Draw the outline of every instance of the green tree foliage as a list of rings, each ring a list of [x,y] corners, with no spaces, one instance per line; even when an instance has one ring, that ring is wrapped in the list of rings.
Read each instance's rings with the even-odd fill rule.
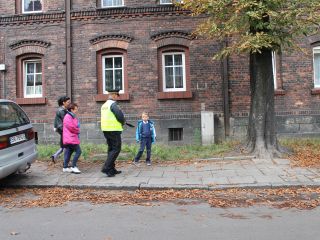
[[[272,50],[297,48],[296,41],[298,37],[315,34],[319,31],[320,15],[320,0],[221,0],[184,0],[181,6],[186,9],[190,10],[194,16],[201,15],[207,15],[206,20],[198,27],[197,34],[199,35],[219,40],[232,39],[231,44],[214,57],[223,57],[235,53],[260,53],[261,49],[272,49]]]

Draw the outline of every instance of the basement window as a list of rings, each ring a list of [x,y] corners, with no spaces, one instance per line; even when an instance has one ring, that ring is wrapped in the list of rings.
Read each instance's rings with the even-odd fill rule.
[[[169,128],[169,139],[167,140],[172,141],[182,141],[183,139],[183,128]]]

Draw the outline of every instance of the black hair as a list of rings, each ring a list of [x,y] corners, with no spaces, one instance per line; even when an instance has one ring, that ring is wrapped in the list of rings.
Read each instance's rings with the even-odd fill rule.
[[[57,103],[58,101],[58,106],[62,106],[64,102],[68,101],[69,99],[70,101],[70,97],[64,96],[62,96],[58,98]]]

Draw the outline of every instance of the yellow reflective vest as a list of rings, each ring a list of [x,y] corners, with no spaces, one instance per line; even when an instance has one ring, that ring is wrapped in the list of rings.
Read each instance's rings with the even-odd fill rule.
[[[111,110],[110,108],[111,106],[115,101],[111,100],[108,100],[102,105],[101,110],[101,130],[104,131],[123,131],[123,129],[122,125],[116,118],[114,114]]]

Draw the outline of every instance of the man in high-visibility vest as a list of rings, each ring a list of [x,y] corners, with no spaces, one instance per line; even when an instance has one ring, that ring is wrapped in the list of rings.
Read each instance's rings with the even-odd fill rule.
[[[109,90],[109,99],[102,105],[101,110],[101,130],[102,130],[108,146],[108,154],[107,159],[104,164],[102,170],[108,177],[113,177],[117,174],[121,173],[121,171],[116,170],[115,166],[115,162],[121,150],[121,134],[123,130],[123,125],[125,124],[125,120],[124,115],[120,108],[117,105],[116,101],[119,97],[119,90]]]

